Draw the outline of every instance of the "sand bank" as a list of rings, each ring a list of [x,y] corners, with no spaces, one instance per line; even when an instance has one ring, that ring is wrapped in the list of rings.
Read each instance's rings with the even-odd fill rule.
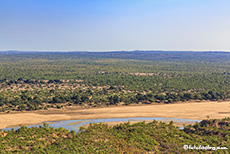
[[[0,114],[0,129],[13,126],[25,125],[38,124],[44,121],[56,121],[60,120],[83,119],[90,119],[105,118],[142,117],[161,117],[176,118],[191,119],[200,120],[207,119],[207,117],[216,119],[219,118],[230,117],[230,101],[219,102],[209,101],[211,102],[202,102],[198,103],[194,102],[190,103],[166,104],[156,105],[151,105],[129,106],[120,106],[112,107],[100,108],[80,109],[76,107],[71,107],[67,109],[55,110],[40,111],[28,112],[24,112],[8,113]]]

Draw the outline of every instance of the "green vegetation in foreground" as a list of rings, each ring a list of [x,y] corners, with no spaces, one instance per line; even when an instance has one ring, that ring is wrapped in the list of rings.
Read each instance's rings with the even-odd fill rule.
[[[139,51],[133,52],[106,52],[102,53],[78,52],[61,53],[37,52],[4,52],[0,53],[0,112],[4,112],[28,110],[36,110],[52,108],[60,108],[75,105],[85,107],[93,107],[113,105],[144,104],[161,103],[172,103],[180,101],[185,101],[196,100],[194,101],[207,100],[215,101],[220,100],[225,100],[230,98],[230,53],[224,52],[167,52],[153,51],[149,52]]]
[[[168,124],[155,121],[148,123],[143,122],[132,124],[128,123],[116,125],[111,127],[105,124],[90,124],[88,128],[81,127],[80,131],[76,135],[74,131],[70,132],[63,128],[53,129],[55,128],[49,128],[47,124],[44,124],[44,127],[32,128],[22,127],[16,131],[15,130],[0,132],[0,153],[156,153],[208,153],[228,153],[230,146],[230,118],[226,118],[224,119],[218,119],[204,120],[194,125],[186,126],[184,130],[181,130],[173,125],[173,121]],[[225,150],[184,150],[183,148],[184,144],[193,146],[194,145],[198,147],[200,145],[214,147],[225,147],[229,149]]]

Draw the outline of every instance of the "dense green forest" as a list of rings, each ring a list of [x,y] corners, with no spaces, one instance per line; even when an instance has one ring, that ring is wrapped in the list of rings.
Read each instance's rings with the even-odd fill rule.
[[[194,125],[186,126],[184,130],[174,126],[172,121],[168,124],[161,122],[154,121],[149,123],[141,122],[133,124],[127,123],[113,126],[109,126],[106,124],[92,124],[87,128],[81,127],[79,133],[71,132],[63,128],[54,129],[49,127],[47,123],[42,127],[37,127],[28,128],[24,126],[17,130],[12,129],[11,131],[0,131],[0,153],[166,153],[164,154],[173,153],[228,153],[230,146],[230,126],[229,128],[230,118],[226,118],[224,119],[220,119],[204,120]],[[189,149],[185,151],[183,148],[185,144],[187,145],[191,145],[191,147],[208,146],[213,148],[206,150]],[[212,149],[218,147],[223,149]]]
[[[0,111],[5,112],[27,110],[47,109],[51,107],[56,108],[61,108],[66,106],[77,105],[85,107],[95,107],[107,105],[126,105],[133,104],[170,103],[193,100],[195,101],[208,100],[225,100],[230,98],[230,53],[226,52],[174,52],[152,51],[139,51],[127,52],[122,52],[27,52],[0,52]]]
[[[174,52],[152,51],[114,52],[14,52],[0,52],[0,111],[5,113],[21,111],[42,110],[47,110],[50,108],[66,108],[70,106],[78,106],[86,108],[106,106],[138,104],[177,103],[188,101],[198,102],[204,100],[215,101],[230,100],[230,53],[226,52]],[[223,147],[230,148],[230,135],[229,118],[222,119],[204,120],[194,125],[185,126],[185,129],[180,129],[174,126],[172,122],[168,124],[154,121],[147,123],[144,122],[132,124],[128,123],[111,126],[104,124],[91,124],[87,128],[81,127],[78,133],[61,128],[56,129],[50,128],[45,123],[43,127],[35,128],[36,127],[29,128],[22,126],[19,130],[4,131],[0,131],[0,153],[183,153],[228,153],[229,150],[184,150],[183,145],[200,146]]]

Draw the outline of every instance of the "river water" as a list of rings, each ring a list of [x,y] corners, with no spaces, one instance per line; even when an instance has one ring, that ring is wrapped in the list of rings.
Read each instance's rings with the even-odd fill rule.
[[[27,126],[28,128],[32,127],[36,127],[43,126],[44,123],[48,123],[50,127],[57,128],[62,127],[70,131],[71,130],[75,130],[73,131],[78,132],[80,127],[84,125],[92,123],[111,122],[129,122],[127,121],[134,122],[148,121],[152,121],[154,120],[167,122],[172,121],[175,123],[182,124],[187,123],[191,124],[193,123],[200,122],[200,120],[184,119],[176,118],[172,118],[154,117],[135,117],[133,118],[116,118],[98,119],[89,119],[71,120],[53,121],[45,121],[38,125],[33,125]],[[12,128],[16,130],[20,128],[21,127],[9,127],[11,128],[6,128],[1,130],[11,130]],[[183,127],[180,127],[180,129],[183,129]]]

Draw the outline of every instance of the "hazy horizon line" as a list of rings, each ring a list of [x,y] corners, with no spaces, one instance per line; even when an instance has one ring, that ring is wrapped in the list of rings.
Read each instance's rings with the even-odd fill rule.
[[[0,52],[126,52],[143,51],[153,51],[170,52],[230,52],[230,50],[152,50],[154,49],[150,50],[149,49],[147,50],[142,49],[140,50],[0,50]]]

